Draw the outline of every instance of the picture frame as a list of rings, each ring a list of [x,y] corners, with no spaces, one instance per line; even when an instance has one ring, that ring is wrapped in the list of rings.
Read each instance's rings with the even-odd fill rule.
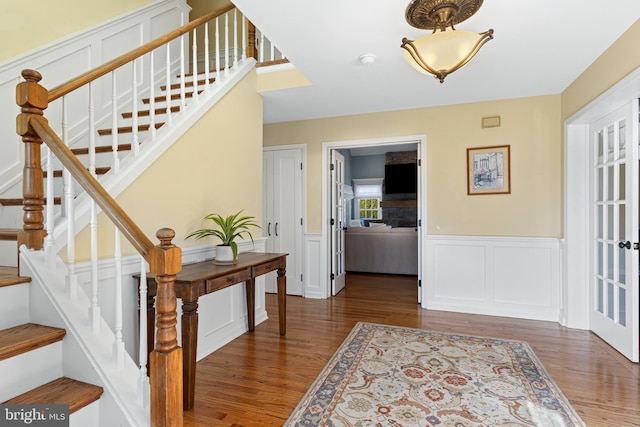
[[[511,194],[510,169],[510,145],[467,148],[467,195],[473,195],[504,194]]]

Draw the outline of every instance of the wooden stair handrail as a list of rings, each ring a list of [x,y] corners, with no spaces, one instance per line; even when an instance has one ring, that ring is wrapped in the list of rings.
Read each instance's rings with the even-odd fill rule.
[[[188,32],[194,28],[219,16],[235,8],[236,5],[230,4],[200,17],[169,33],[143,45],[104,64],[55,87],[48,92],[48,101],[51,102],[120,67],[159,47],[164,45],[173,40]]]
[[[30,116],[29,123],[47,145],[51,151],[82,187],[143,257],[148,261],[151,249],[155,246],[144,233],[116,202],[110,194],[106,192],[96,179],[77,158],[58,136],[49,126],[47,120],[40,116]]]

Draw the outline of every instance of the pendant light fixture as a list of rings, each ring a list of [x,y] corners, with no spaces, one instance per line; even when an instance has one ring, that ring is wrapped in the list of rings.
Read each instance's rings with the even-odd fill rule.
[[[433,74],[442,84],[446,76],[457,70],[470,61],[485,43],[493,38],[493,29],[480,33],[457,30],[453,27],[475,14],[482,4],[484,0],[412,0],[407,9],[405,15],[407,21],[411,26],[421,29],[433,29],[432,33],[415,40],[403,38],[401,47],[406,50],[403,55],[406,61],[419,72]]]

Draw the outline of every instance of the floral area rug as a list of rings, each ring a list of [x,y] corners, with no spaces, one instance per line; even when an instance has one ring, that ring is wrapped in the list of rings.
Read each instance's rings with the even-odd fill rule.
[[[445,426],[457,427],[476,426],[529,426],[560,427],[585,425],[560,391],[526,342],[437,332],[360,322],[354,328],[292,413],[284,426],[350,426],[357,427],[374,426],[412,427]]]

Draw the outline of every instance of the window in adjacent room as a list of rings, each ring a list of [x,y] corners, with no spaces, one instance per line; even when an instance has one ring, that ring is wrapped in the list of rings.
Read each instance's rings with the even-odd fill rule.
[[[367,219],[382,219],[381,201],[382,197],[382,188],[383,178],[371,178],[367,179],[353,179],[354,189],[354,211],[358,216],[360,220]]]

